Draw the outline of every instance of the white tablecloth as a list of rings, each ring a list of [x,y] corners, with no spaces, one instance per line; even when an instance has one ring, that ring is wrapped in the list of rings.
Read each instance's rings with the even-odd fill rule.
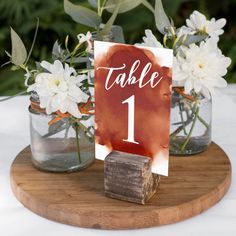
[[[199,215],[184,221],[175,224],[147,229],[118,231],[113,231],[86,229],[60,224],[43,218],[33,213],[16,200],[10,188],[9,175],[10,166],[15,157],[25,146],[29,145],[29,133],[28,106],[29,102],[27,96],[19,97],[0,104],[0,235],[3,236],[55,236],[74,236],[78,235],[89,236],[95,235],[102,236],[121,236],[144,235],[155,236],[160,235],[164,236],[187,235],[195,236],[212,235],[216,236],[228,235],[226,236],[236,235],[236,162],[236,86],[232,85],[220,92],[217,92],[213,97],[213,140],[222,147],[231,159],[232,167],[232,182],[231,187],[223,199],[215,206]]]

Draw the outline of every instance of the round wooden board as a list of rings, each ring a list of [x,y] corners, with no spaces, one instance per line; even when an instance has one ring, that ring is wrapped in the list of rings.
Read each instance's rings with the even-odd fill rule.
[[[11,167],[11,185],[14,193],[18,200],[35,213],[46,218],[63,223],[83,227],[107,229],[130,229],[150,227],[174,223],[188,218],[198,214],[211,207],[223,197],[230,185],[231,179],[231,165],[229,159],[219,146],[212,143],[207,151],[195,156],[185,157],[170,157],[169,177],[162,177],[158,191],[147,205],[140,205],[108,198],[104,196],[103,180],[103,162],[96,160],[94,164],[87,169],[81,172],[66,174],[59,174],[42,172],[36,169],[32,166],[30,158],[31,154],[29,146],[23,150],[16,158]]]

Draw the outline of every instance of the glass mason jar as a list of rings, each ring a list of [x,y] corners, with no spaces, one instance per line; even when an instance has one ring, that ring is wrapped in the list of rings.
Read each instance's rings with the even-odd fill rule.
[[[94,160],[94,146],[93,137],[89,138],[82,126],[73,124],[70,122],[69,118],[64,118],[50,125],[48,124],[56,117],[53,115],[48,115],[39,107],[37,98],[36,100],[34,96],[31,96],[31,106],[29,107],[30,119],[30,127],[31,145],[32,159],[33,165],[37,168],[41,170],[53,172],[72,172],[80,170],[85,168],[89,166]],[[36,105],[37,109],[34,109]]]
[[[207,148],[211,142],[211,131],[212,109],[212,102],[211,97],[207,98],[202,94],[197,94],[193,93],[190,95],[185,94],[183,88],[173,88],[171,110],[171,117],[170,140],[170,154],[175,155],[190,155],[199,153],[207,149]]]
[[[87,68],[89,69],[93,68],[93,63],[92,63],[94,59],[94,42],[95,40],[107,42],[114,42],[115,39],[111,30],[108,34],[103,35],[99,35],[97,34],[99,33],[95,32],[90,33],[92,34],[91,41],[91,48],[89,52],[88,53],[89,60],[88,60],[87,64]]]
[[[102,35],[98,35],[98,33],[96,32],[92,32],[91,43],[92,46],[91,47],[90,51],[88,53],[87,68],[89,72],[88,71],[89,79],[91,84],[94,84],[94,66],[93,61],[94,63],[94,41],[97,40],[107,42],[114,42],[115,38],[114,39],[113,34],[111,30],[108,34]],[[93,94],[94,94],[94,92],[90,92]]]

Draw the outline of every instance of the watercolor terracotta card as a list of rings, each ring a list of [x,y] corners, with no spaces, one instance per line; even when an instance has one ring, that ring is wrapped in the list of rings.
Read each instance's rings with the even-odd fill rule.
[[[163,175],[168,175],[169,147],[170,109],[172,77],[172,68],[173,54],[172,50],[166,49],[127,45],[96,41],[94,46],[95,50],[95,134],[96,138],[95,151],[96,158],[103,160],[113,150],[142,155],[152,159],[152,172]]]

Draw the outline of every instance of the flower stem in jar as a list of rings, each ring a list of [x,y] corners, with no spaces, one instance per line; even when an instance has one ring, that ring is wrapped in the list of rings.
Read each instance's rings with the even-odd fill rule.
[[[76,138],[77,148],[77,152],[79,163],[81,163],[80,147],[79,134],[79,126],[77,123],[75,126]]]

